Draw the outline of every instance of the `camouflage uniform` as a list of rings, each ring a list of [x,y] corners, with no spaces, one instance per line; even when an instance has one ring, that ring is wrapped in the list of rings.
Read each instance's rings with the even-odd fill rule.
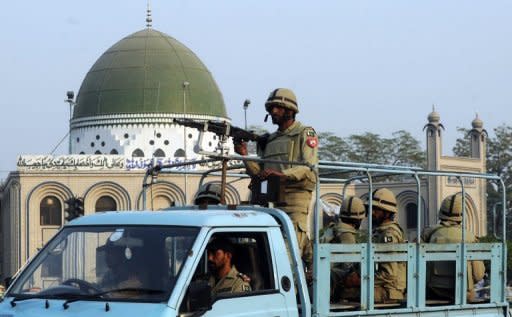
[[[316,180],[314,172],[308,166],[271,163],[260,164],[255,162],[246,162],[247,171],[251,175],[256,175],[261,171],[268,168],[277,170],[284,174],[287,178],[285,188],[285,200],[286,206],[279,207],[286,212],[293,222],[296,232],[302,256],[306,263],[312,264],[312,253],[311,244],[307,232],[307,222],[312,196],[312,192],[315,188]],[[317,164],[318,160],[318,151],[317,149],[318,141],[316,133],[313,128],[304,126],[299,121],[295,121],[286,131],[276,131],[269,136],[264,150],[259,149],[258,153],[261,158],[273,160],[305,162],[311,164]]]
[[[243,274],[238,272],[234,265],[231,269],[227,275],[216,282],[215,276],[210,277],[209,283],[212,288],[212,297],[225,293],[235,293],[248,292],[252,290],[250,284],[243,279]]]
[[[352,263],[336,263],[332,266],[331,273],[331,284],[332,300],[336,302],[340,299],[346,299],[359,300],[360,296],[360,287],[351,287],[343,285],[345,278],[350,274],[359,274],[359,265]],[[351,244],[355,244],[357,231],[353,226],[340,221],[338,225],[334,229],[334,238],[331,243]]]
[[[375,303],[382,303],[397,302],[404,299],[404,292],[406,288],[406,262],[381,262],[376,263],[375,278],[374,285],[375,283],[374,295]],[[380,225],[374,229],[373,235],[375,243],[404,243],[403,231],[397,222],[387,222]]]
[[[343,222],[344,221],[340,221],[334,232],[334,238],[333,243],[351,244],[355,244],[356,242],[356,238],[357,230],[352,226]]]
[[[454,300],[455,292],[455,269],[453,261],[437,261],[435,262],[429,262],[427,270],[428,273],[427,278],[428,291],[427,296],[431,298],[437,298]],[[445,220],[435,227],[426,229],[422,234],[422,241],[432,243],[460,243],[462,238],[462,233],[461,224],[457,222]],[[485,267],[483,261],[468,261],[467,270],[467,300],[474,300],[474,284],[482,279],[485,273]],[[478,241],[472,232],[465,231],[465,242],[474,243]]]

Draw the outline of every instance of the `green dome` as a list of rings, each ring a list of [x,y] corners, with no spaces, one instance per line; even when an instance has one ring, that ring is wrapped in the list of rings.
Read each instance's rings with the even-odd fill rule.
[[[87,74],[79,90],[73,115],[73,119],[96,116],[122,114],[165,113],[204,115],[228,118],[222,95],[210,72],[193,52],[175,39],[154,29],[148,28],[135,33],[124,38],[108,49],[95,63]],[[184,88],[184,82],[189,82],[188,86]],[[184,99],[184,89],[187,94]]]

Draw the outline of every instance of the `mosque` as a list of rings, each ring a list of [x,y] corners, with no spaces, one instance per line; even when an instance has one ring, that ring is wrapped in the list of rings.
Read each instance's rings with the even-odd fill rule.
[[[153,28],[151,22],[151,13],[149,9],[146,28],[125,37],[110,47],[98,58],[84,78],[76,98],[68,92],[72,115],[70,122],[69,154],[60,156],[43,155],[22,155],[18,157],[16,170],[11,172],[0,186],[0,278],[10,277],[49,240],[65,222],[65,201],[72,197],[83,197],[85,214],[108,210],[137,210],[142,208],[142,182],[147,166],[203,159],[196,151],[199,131],[172,123],[175,118],[230,121],[221,93],[210,71],[192,51],[172,37]],[[477,118],[472,122],[471,139],[471,157],[448,157],[441,154],[443,129],[439,114],[433,110],[425,127],[426,137],[428,169],[473,172],[485,172],[486,133],[481,120]],[[148,193],[150,203],[148,209],[156,210],[170,206],[191,203],[200,181],[200,175],[185,175],[177,171],[173,174],[162,175]],[[424,223],[432,225],[437,222],[436,211],[443,198],[460,190],[457,182],[449,178],[426,180],[421,185],[428,189],[422,193],[423,210],[427,210]],[[485,183],[468,178],[466,185],[468,196],[469,227],[479,236],[486,234],[486,216]],[[397,195],[401,225],[413,235],[417,198],[409,183],[390,183],[386,185]],[[249,199],[248,180],[228,183],[226,195],[227,204],[236,204]],[[342,196],[340,186],[330,184],[321,187],[322,198],[332,205],[340,205]],[[201,148],[213,152],[219,141],[216,135],[208,132],[203,135]],[[41,274],[50,282],[55,276],[59,276],[63,265],[55,263]],[[365,186],[351,185],[346,193],[361,196],[367,191]],[[194,169],[203,170],[209,167],[198,164]]]

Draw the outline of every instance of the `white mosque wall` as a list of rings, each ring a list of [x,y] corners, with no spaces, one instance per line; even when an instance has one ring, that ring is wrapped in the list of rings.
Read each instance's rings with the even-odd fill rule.
[[[131,124],[99,125],[97,126],[91,125],[73,128],[71,132],[71,154],[117,154],[126,156],[145,157],[185,157],[189,159],[198,157],[197,150],[201,150],[209,152],[214,152],[218,146],[219,141],[219,137],[213,133],[207,131],[203,133],[202,143],[199,144],[200,131],[196,129],[174,124],[164,123],[158,124],[151,123],[147,124]],[[226,145],[230,153],[233,153],[233,146],[230,139]]]

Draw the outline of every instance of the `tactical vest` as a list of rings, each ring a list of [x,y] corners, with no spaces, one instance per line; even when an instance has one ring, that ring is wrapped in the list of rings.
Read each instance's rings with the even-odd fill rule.
[[[308,127],[303,125],[296,120],[291,130],[285,133],[278,131],[271,134],[268,138],[265,148],[260,156],[264,159],[286,161],[303,161],[302,150],[301,146],[304,144],[304,132]],[[287,180],[286,187],[288,189],[305,189],[309,191],[313,191],[315,187],[314,178],[314,173],[312,177],[308,177],[302,180],[298,181]],[[291,168],[294,166],[284,163],[265,163],[263,168],[270,168],[280,171]]]

